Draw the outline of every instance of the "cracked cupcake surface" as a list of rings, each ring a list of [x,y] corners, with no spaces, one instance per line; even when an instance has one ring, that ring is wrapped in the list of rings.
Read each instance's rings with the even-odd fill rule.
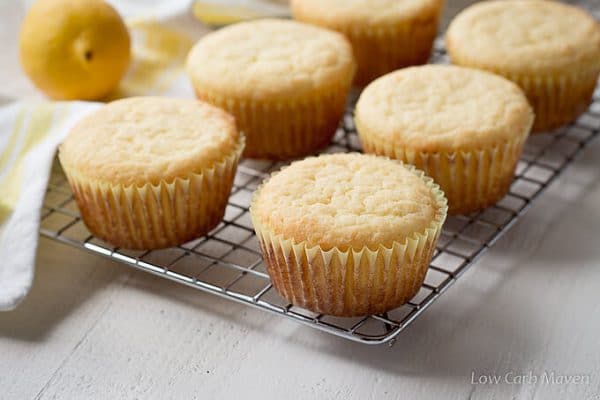
[[[386,158],[359,154],[335,154],[309,158],[293,163],[271,177],[257,190],[250,207],[253,222],[273,284],[282,295],[294,304],[318,312],[337,315],[361,315],[386,311],[402,304],[414,295],[422,283],[446,214],[446,200],[437,186],[421,172]]]
[[[401,242],[416,232],[424,232],[435,216],[436,210],[434,193],[421,179],[407,169],[390,160],[353,154],[313,157],[295,163],[273,176],[261,190],[253,207],[253,212],[262,224],[297,242],[307,241],[308,246],[319,245],[326,251],[334,247],[344,250],[351,248],[360,249],[366,246],[373,249],[380,245],[389,246],[395,241]]]

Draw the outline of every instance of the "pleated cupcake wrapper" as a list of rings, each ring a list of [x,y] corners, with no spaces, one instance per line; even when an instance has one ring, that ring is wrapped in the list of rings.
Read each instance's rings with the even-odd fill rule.
[[[280,159],[289,159],[310,154],[328,145],[336,131],[344,111],[351,83],[351,77],[343,84],[321,89],[319,93],[298,101],[293,100],[276,102],[272,101],[251,100],[244,101],[225,96],[196,87],[196,91],[199,98],[228,111],[235,116],[237,124],[246,135],[247,142],[244,156],[257,158]]]
[[[381,27],[377,28],[361,27],[356,24],[337,28],[347,36],[351,41],[358,64],[358,68],[355,83],[359,86],[364,86],[378,77],[403,67],[423,64],[428,61],[433,43],[436,36],[439,17],[439,13],[426,20],[404,21],[392,27]]]
[[[374,250],[367,248],[342,250],[336,247],[326,250],[318,245],[310,245],[305,241],[297,242],[273,231],[261,223],[252,212],[252,204],[250,207],[253,223],[273,285],[281,295],[293,304],[320,313],[342,316],[351,316],[381,313],[397,307],[411,299],[418,291],[423,282],[445,219],[447,210],[447,203],[443,193],[435,183],[421,171],[411,166],[406,167],[423,179],[435,195],[436,217],[423,232],[416,232],[402,243],[396,241],[389,247],[380,245]],[[255,193],[253,204],[261,188],[262,184]]]
[[[184,243],[207,233],[217,225],[223,217],[239,160],[244,147],[243,135],[237,148],[214,166],[199,173],[193,173],[185,178],[176,178],[171,182],[161,181],[156,184],[135,185],[125,186],[92,180],[63,165],[64,170],[72,189],[83,220],[90,231],[97,237],[116,246],[131,249],[151,249],[169,247]]]
[[[586,68],[577,69],[554,75],[545,75],[537,73],[525,74],[516,74],[498,67],[491,69],[471,59],[454,56],[450,47],[449,52],[453,62],[461,66],[484,69],[502,76],[514,82],[523,90],[534,110],[535,118],[533,132],[544,132],[556,128],[573,121],[586,110],[591,102],[593,93],[597,83],[600,66],[596,65]]]
[[[520,76],[512,74],[505,74],[504,76],[516,83],[522,88],[533,107],[536,116],[533,128],[533,132],[543,132],[556,128],[573,121],[586,110],[591,102],[598,76],[598,71],[590,72],[576,72],[565,75],[546,77],[538,75],[530,76]]]
[[[485,208],[494,204],[508,192],[513,179],[514,170],[522,152],[523,145],[528,135],[528,130],[511,140],[490,148],[471,151],[443,152],[430,153],[409,149],[374,139],[371,134],[366,134],[364,129],[359,129],[361,142],[364,148],[365,152],[383,155],[411,164],[422,170],[436,182],[444,192],[448,200],[449,214],[461,214],[468,213]]]

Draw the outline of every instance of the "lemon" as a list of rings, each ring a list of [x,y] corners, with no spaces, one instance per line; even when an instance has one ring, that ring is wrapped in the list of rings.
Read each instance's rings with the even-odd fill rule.
[[[130,61],[130,38],[127,28],[119,14],[103,0],[39,0],[32,5],[26,16],[20,32],[20,53],[21,63],[26,73],[38,88],[52,98],[66,100],[74,99],[93,100],[105,97],[115,88],[126,71]]]

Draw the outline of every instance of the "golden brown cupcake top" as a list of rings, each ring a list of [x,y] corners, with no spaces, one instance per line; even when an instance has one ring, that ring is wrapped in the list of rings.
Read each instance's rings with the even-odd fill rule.
[[[375,28],[380,28],[390,24],[395,25],[399,22],[406,20],[412,20],[417,17],[426,18],[430,15],[438,13],[443,4],[443,0],[291,0],[290,4],[295,18],[321,21],[328,26],[345,25],[356,25],[362,27],[369,26]]]
[[[74,126],[59,149],[60,162],[82,178],[113,184],[132,185],[156,184],[162,180],[170,182],[177,178],[186,178],[193,173],[199,173],[230,156],[240,148],[240,138],[233,117],[220,109],[199,101],[151,97],[139,97],[115,101],[104,106],[84,118]]]
[[[394,242],[403,243],[406,239],[416,234],[421,234],[445,213],[445,204],[440,203],[441,192],[435,190],[432,184],[416,172],[395,161],[380,157],[355,154],[335,154],[312,157],[293,163],[271,177],[257,192],[251,206],[253,220],[266,230],[298,243],[305,241],[308,247],[319,245],[324,250],[335,248],[344,251],[349,248],[360,249],[367,247],[375,251],[380,245],[390,248]]]
[[[495,0],[475,4],[462,11],[452,22],[447,32],[446,41],[452,59],[460,62],[465,61],[483,68],[520,71],[527,70],[534,72],[562,72],[571,67],[591,63],[592,68],[600,65],[600,27],[594,18],[579,8],[553,1],[539,0]]]
[[[355,119],[360,134],[388,143],[420,151],[434,152],[441,151],[450,152],[462,150],[474,150],[496,145],[528,134],[533,121],[533,112],[525,96],[517,85],[499,76],[484,71],[454,66],[428,65],[403,69],[384,76],[371,83],[362,93],[356,106]]]
[[[351,81],[355,69],[351,45],[341,34],[321,28],[293,21],[266,19],[235,24],[206,35],[194,47],[189,54],[186,68],[195,86],[207,90],[245,99],[289,100],[313,94],[317,90],[321,91],[337,83]]]

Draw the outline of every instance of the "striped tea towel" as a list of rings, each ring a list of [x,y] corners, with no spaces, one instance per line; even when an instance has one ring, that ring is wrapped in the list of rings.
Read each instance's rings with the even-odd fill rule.
[[[79,119],[90,111],[98,107],[99,103],[73,102],[16,103],[0,109],[0,187],[0,310],[9,310],[15,307],[29,290],[33,277],[41,207],[56,148],[70,127]]]

